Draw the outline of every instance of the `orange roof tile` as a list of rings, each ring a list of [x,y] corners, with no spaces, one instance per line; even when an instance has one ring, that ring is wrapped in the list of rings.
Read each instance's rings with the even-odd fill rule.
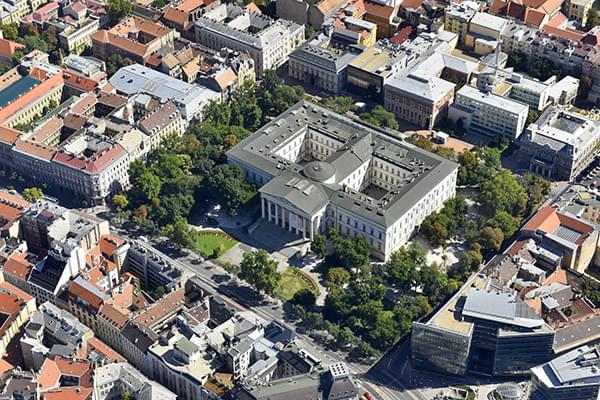
[[[14,144],[19,137],[24,133],[20,131],[12,128],[1,125],[0,126],[0,141],[1,141],[8,144]]]
[[[541,230],[545,232],[553,232],[560,224],[560,220],[555,209],[552,207],[545,207],[537,211],[537,213],[523,226],[522,230],[534,231]]]
[[[31,72],[32,77],[33,76],[43,80],[40,83],[34,86],[27,92],[6,105],[0,110],[0,124],[4,123],[9,118],[15,114],[41,98],[56,88],[64,84],[63,77],[63,73],[61,72],[49,77],[44,73],[39,72],[35,67]]]
[[[164,318],[166,316],[176,310],[183,305],[185,297],[185,288],[180,288],[170,293],[169,293],[157,302],[153,304],[147,309],[136,317],[133,321],[139,325],[147,327],[153,325]]]
[[[543,32],[549,34],[576,42],[580,41],[585,37],[585,33],[580,31],[568,29],[564,29],[552,27],[547,25],[543,27]]]
[[[333,12],[335,11],[335,9],[341,6],[344,0],[321,0],[316,6],[324,15],[328,15]]]
[[[125,244],[126,243],[125,239],[113,234],[109,234],[101,236],[99,243],[99,247],[102,254],[109,257],[115,252],[117,248]]]
[[[64,73],[64,81],[66,85],[79,89],[85,92],[91,92],[95,90],[98,86],[98,82],[90,78],[85,77],[71,72],[67,72],[69,73]]]
[[[61,375],[65,375],[77,377],[82,377],[92,369],[92,365],[91,362],[82,360],[74,360],[58,357],[53,360],[58,370]],[[87,386],[91,383],[86,381],[87,382],[79,382],[83,386]]]
[[[547,14],[541,11],[532,9],[527,9],[525,18],[525,22],[530,25],[538,27],[540,27],[544,21],[547,16]]]
[[[163,17],[166,21],[169,21],[182,26],[188,21],[188,13],[184,11],[171,6],[166,8]]]
[[[115,362],[124,362],[126,361],[121,355],[116,352],[106,344],[99,339],[94,337],[88,340],[87,340],[82,348],[82,358],[87,359],[89,358],[89,354],[94,351]]]
[[[30,262],[26,259],[28,253],[18,252],[12,254],[6,262],[3,268],[3,271],[24,280],[27,280],[30,273],[34,266],[34,264]]]
[[[254,2],[249,2],[245,7],[249,12],[253,13],[262,14],[262,12],[260,9]]]
[[[216,0],[184,0],[184,1],[180,3],[176,6],[177,8],[178,9],[187,13],[191,12],[204,5],[208,5],[214,2]]]
[[[55,134],[62,129],[63,125],[63,119],[55,116],[46,121],[34,131],[34,134],[28,138],[29,141],[39,143],[44,143],[47,138]]]
[[[123,314],[112,305],[108,304],[104,304],[101,308],[98,314],[101,318],[108,322],[112,325],[119,329],[123,328],[127,324],[128,320],[128,315]]]
[[[59,389],[43,393],[43,400],[90,400],[92,397],[92,388],[80,387],[64,387]]]
[[[18,140],[15,144],[15,149],[35,157],[43,159],[49,161],[53,158],[57,151],[49,147],[38,144],[33,142],[22,140]]]
[[[33,296],[32,296],[24,291],[11,284],[7,282],[0,282],[0,289],[1,289],[13,294],[18,297],[25,301],[29,301],[33,299]]]
[[[364,2],[366,13],[373,15],[383,18],[389,19],[393,17],[395,12],[395,8],[390,6],[380,4],[368,1]]]
[[[46,390],[58,387],[60,376],[61,375],[58,367],[54,361],[50,358],[46,358],[43,363],[37,378],[38,384],[40,390]]]
[[[15,366],[13,365],[8,361],[4,358],[1,358],[0,361],[0,376],[5,376],[3,375],[15,368]]]
[[[567,271],[560,268],[556,270],[550,275],[547,278],[543,283],[543,286],[549,285],[553,283],[561,283],[566,285],[568,284]]]
[[[14,42],[6,39],[0,38],[0,55],[7,57],[11,57],[15,54],[17,50],[25,49],[25,45]]]
[[[82,286],[76,282],[72,282],[68,289],[68,294],[70,298],[75,299],[82,299],[92,307],[95,311],[99,310],[103,302],[103,299]]]

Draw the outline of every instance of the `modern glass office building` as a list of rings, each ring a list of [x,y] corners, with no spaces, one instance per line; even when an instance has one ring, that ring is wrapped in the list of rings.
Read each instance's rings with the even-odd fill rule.
[[[462,375],[469,371],[489,375],[518,375],[527,374],[530,368],[551,359],[553,352],[554,331],[544,323],[527,304],[513,294],[484,290],[485,282],[475,280],[471,286],[467,285],[442,309],[435,314],[432,319],[425,324],[415,322],[411,342],[411,352],[414,363],[420,367],[457,375]]]

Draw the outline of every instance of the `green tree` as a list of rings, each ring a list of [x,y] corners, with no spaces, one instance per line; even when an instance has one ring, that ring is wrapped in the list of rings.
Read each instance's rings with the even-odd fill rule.
[[[481,192],[478,199],[483,216],[491,217],[495,216],[499,211],[504,211],[514,216],[518,216],[522,215],[526,208],[528,199],[526,190],[519,183],[514,175],[508,169],[501,169],[493,178],[482,183]]]
[[[351,97],[343,96],[339,96],[335,97],[327,97],[322,99],[321,102],[322,105],[340,114],[344,114],[350,111],[354,111],[356,107],[355,107],[353,99]]]
[[[314,306],[316,299],[315,294],[311,290],[307,289],[301,289],[295,293],[290,301],[293,305],[294,304],[300,305],[306,308]]]
[[[506,238],[510,237],[519,229],[520,219],[514,217],[505,211],[501,211],[503,210],[497,212],[495,216],[487,221],[485,224],[493,228],[499,228],[502,232],[504,237]]]
[[[158,300],[164,297],[166,293],[165,288],[162,286],[158,286],[158,287],[151,291],[150,294],[155,300]]]
[[[418,134],[415,134],[415,135],[409,138],[408,141],[413,144],[427,151],[433,151],[433,144],[431,140],[426,137],[423,136]]]
[[[327,252],[327,244],[325,236],[321,235],[314,235],[313,240],[311,243],[310,248],[311,252],[312,252],[319,258],[324,258]]]
[[[339,345],[345,347],[352,346],[356,344],[359,340],[355,335],[350,328],[346,327],[342,327],[342,328],[338,330],[338,334],[334,336],[336,336],[336,340]]]
[[[126,195],[124,194],[114,194],[111,200],[113,204],[118,210],[122,210],[126,209],[129,203],[129,202]]]
[[[240,168],[236,166],[228,164],[222,164],[213,169],[211,174],[207,177],[205,187],[205,193],[213,200],[225,207],[230,214],[235,215],[240,206],[246,203],[256,194],[256,190],[254,186],[246,181],[244,174]]]
[[[330,268],[327,274],[326,283],[329,288],[340,288],[344,286],[350,282],[351,276],[349,272],[345,268],[335,267],[334,268]]]
[[[596,280],[592,278],[588,277],[583,277],[582,292],[584,296],[597,306],[600,306],[600,283]]]
[[[260,292],[272,295],[277,287],[280,277],[280,275],[277,271],[277,263],[269,257],[268,253],[265,250],[261,249],[254,252],[248,252],[244,253],[240,268],[239,278],[244,280]]]
[[[366,112],[360,115],[360,118],[368,122],[373,125],[396,130],[400,127],[393,113],[385,110],[382,105],[376,105],[370,112]]]
[[[194,244],[193,236],[188,224],[187,220],[181,217],[176,217],[173,223],[167,225],[162,229],[161,234],[168,237],[174,246],[179,249],[186,248],[192,248]]]
[[[491,249],[497,251],[499,250],[504,240],[504,234],[500,228],[495,228],[488,226],[486,226],[481,229],[479,242],[484,249]]]
[[[338,264],[348,268],[362,268],[368,266],[370,262],[371,249],[369,244],[364,237],[360,236],[355,239],[343,239],[339,234],[332,240],[333,246],[333,256],[338,262]]]
[[[541,205],[545,201],[546,197],[551,191],[551,182],[548,180],[538,175],[531,173],[526,173],[519,178],[519,182],[525,187],[528,197],[527,208],[527,212],[531,212]]]
[[[0,29],[3,33],[3,37],[8,40],[15,41],[19,40],[20,38],[18,26],[16,23],[12,23],[8,24],[2,24],[0,25]]]
[[[526,122],[526,126],[535,122],[539,119],[540,115],[540,114],[537,110],[530,108],[528,112],[528,114]]]
[[[122,392],[121,396],[121,400],[134,400],[134,398],[129,391],[126,390]]]
[[[32,188],[28,188],[24,189],[22,194],[24,199],[32,203],[37,201],[43,198],[43,193],[41,189],[36,187],[30,187]]]
[[[130,65],[134,63],[131,59],[122,56],[118,54],[111,54],[106,61],[106,65],[107,75],[110,76],[114,75],[119,69],[125,66]],[[126,1],[128,0],[121,0]]]
[[[479,166],[479,162],[476,153],[470,150],[466,149],[458,156],[459,165],[460,164],[457,181],[458,185],[470,185],[478,183],[477,176],[477,170]]]
[[[516,72],[523,72],[527,71],[527,58],[525,55],[518,53],[513,52],[509,54],[507,62],[507,66],[510,67],[514,68],[515,73]]]
[[[424,249],[417,244],[414,243],[410,245],[403,247],[392,254],[386,265],[387,276],[390,281],[399,286],[406,289],[411,289],[415,284],[418,277],[418,271],[426,265],[426,253]]]
[[[584,28],[585,31],[589,31],[591,29],[599,25],[600,25],[600,15],[597,10],[593,7],[588,11],[586,24]]]
[[[108,0],[106,3],[106,8],[109,19],[109,24],[113,25],[117,24],[122,18],[129,14],[133,11],[133,4],[128,0]]]

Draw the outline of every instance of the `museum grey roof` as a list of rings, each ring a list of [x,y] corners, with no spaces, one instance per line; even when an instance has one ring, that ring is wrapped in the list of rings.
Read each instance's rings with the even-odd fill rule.
[[[347,52],[341,55],[336,54],[326,48],[310,45],[304,45],[293,52],[289,57],[298,59],[304,62],[314,64],[331,71],[338,72],[344,69],[352,60],[357,55]]]
[[[390,226],[408,211],[433,188],[458,168],[457,164],[405,142],[391,132],[371,125],[363,121],[351,119],[309,102],[301,101],[241,142],[227,153],[230,160],[248,165],[271,177],[277,177],[262,187],[260,192],[267,192],[284,197],[306,212],[316,210],[330,202],[381,226]],[[323,183],[301,174],[305,166],[289,160],[278,154],[278,149],[308,131],[315,131],[342,145],[336,151],[324,160],[335,168],[335,183]],[[399,179],[397,185],[378,200],[344,186],[339,183],[370,158],[391,163],[404,172],[404,178]],[[295,177],[297,181],[291,182]]]
[[[547,363],[532,369],[532,373],[547,387],[573,386],[586,385],[600,385],[600,353],[598,347],[586,346],[582,346],[558,357]]]
[[[467,295],[462,312],[463,316],[478,318],[505,324],[527,328],[535,328],[543,326],[545,322],[536,315],[534,310],[529,307],[525,302],[513,294],[476,289],[472,289]]]
[[[282,19],[274,20],[265,15],[250,12],[241,7],[229,4],[223,4],[207,13],[196,21],[195,25],[197,30],[206,30],[211,31],[243,44],[260,50],[269,48],[275,43],[301,28],[301,26],[293,22]],[[253,33],[248,29],[252,27]]]
[[[528,109],[528,105],[523,103],[500,96],[487,92],[481,91],[469,85],[464,85],[457,93],[457,97],[463,96],[476,102],[486,104],[498,109],[505,110],[514,114],[518,114]]]

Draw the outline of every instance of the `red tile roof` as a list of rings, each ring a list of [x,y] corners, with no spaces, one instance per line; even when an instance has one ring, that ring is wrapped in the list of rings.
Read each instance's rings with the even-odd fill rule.
[[[81,299],[90,305],[91,308],[97,312],[100,308],[103,302],[103,299],[82,286],[76,282],[72,282],[68,289],[68,295],[71,300]]]
[[[380,4],[368,1],[365,1],[364,3],[367,14],[375,15],[382,18],[389,19],[394,16],[395,8],[390,6]]]
[[[108,257],[112,256],[116,249],[126,243],[125,239],[122,238],[113,234],[109,234],[101,236],[99,243],[99,247],[102,254]]]
[[[88,359],[90,353],[95,352],[100,354],[114,362],[124,362],[126,361],[121,355],[116,352],[106,344],[99,339],[94,337],[85,342],[81,354],[82,358]]]
[[[18,140],[15,144],[15,149],[32,156],[49,161],[53,158],[57,151],[49,147],[38,144],[33,142],[22,140]]]
[[[0,125],[8,119],[20,111],[41,98],[56,88],[63,85],[63,73],[61,72],[49,77],[47,75],[44,71],[35,68],[31,71],[30,75],[43,81],[34,86],[27,92],[6,105],[0,110]]]
[[[253,13],[262,14],[262,12],[260,9],[254,2],[249,2],[245,7],[249,12]]]
[[[26,281],[29,275],[34,266],[35,265],[26,259],[27,253],[18,252],[12,254],[8,259],[3,267],[3,271]]]
[[[20,131],[12,128],[1,125],[0,126],[0,141],[1,141],[8,144],[14,144],[17,140],[22,134],[23,132]]]
[[[0,55],[7,57],[11,57],[15,54],[17,50],[25,49],[25,45],[14,42],[6,39],[0,38]]]
[[[92,388],[80,387],[65,387],[58,389],[43,393],[43,400],[92,400]]]
[[[114,162],[127,154],[126,150],[121,145],[117,144],[108,149],[98,153],[91,157],[82,159],[75,155],[61,151],[57,152],[54,161],[68,166],[75,169],[90,173],[97,173],[109,166]]]
[[[85,77],[71,72],[64,72],[64,83],[69,86],[74,87],[80,90],[86,92],[91,92],[95,90],[98,86],[98,82],[90,78]]]

